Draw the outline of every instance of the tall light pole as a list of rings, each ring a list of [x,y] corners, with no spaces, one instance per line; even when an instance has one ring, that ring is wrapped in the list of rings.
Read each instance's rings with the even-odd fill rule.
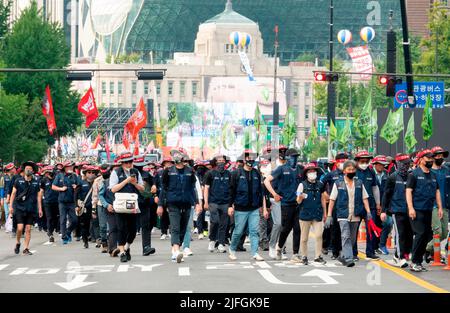
[[[276,25],[274,30],[275,34],[274,51],[274,86],[273,109],[273,118],[272,135],[271,140],[272,138],[271,149],[272,147],[271,156],[272,168],[275,168],[276,164],[276,158],[278,157],[279,135],[279,103],[277,100],[277,83],[278,77],[277,73],[278,69],[278,51],[279,43],[278,39],[279,29],[278,25]]]
[[[328,85],[328,96],[327,100],[328,114],[327,113],[328,126],[332,125],[331,124],[331,120],[335,125],[336,111],[336,97],[335,86],[333,80],[331,79]],[[333,65],[334,43],[334,1],[330,0],[330,5],[329,9],[330,13],[329,32],[329,69],[331,73],[334,69]]]

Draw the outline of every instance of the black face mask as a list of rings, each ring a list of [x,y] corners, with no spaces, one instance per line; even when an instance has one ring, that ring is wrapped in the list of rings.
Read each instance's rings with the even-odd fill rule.
[[[246,163],[247,166],[253,168],[255,164],[255,161],[253,160],[247,160]]]
[[[225,163],[218,163],[217,168],[219,172],[224,172],[225,170]]]
[[[346,175],[349,179],[353,179],[356,175],[356,172],[352,172],[354,173],[347,173]]]
[[[425,167],[429,169],[431,169],[433,165],[434,162],[432,161],[428,161],[425,163]]]
[[[410,168],[410,163],[405,163],[399,162],[398,165],[398,173],[399,171],[400,175],[405,176],[407,175]]]
[[[443,162],[444,164],[444,159],[435,159],[435,164],[438,166],[442,166]]]
[[[110,173],[108,172],[109,173],[102,174],[103,179],[108,179],[110,177]]]

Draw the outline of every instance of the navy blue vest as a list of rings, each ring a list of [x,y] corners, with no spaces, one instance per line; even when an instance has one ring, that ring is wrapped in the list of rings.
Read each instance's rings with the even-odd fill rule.
[[[336,208],[337,218],[347,219],[349,216],[349,209],[348,207],[349,199],[347,187],[343,178],[341,178],[336,182],[336,186],[338,190],[338,196],[336,202]],[[365,211],[363,201],[363,182],[359,179],[355,178],[354,181],[355,190],[354,205],[354,216],[365,217]]]
[[[406,191],[406,180],[404,180],[397,172],[393,172],[395,173],[391,174],[396,176],[396,180],[395,184],[394,193],[391,200],[390,207],[392,213],[407,213]]]
[[[321,182],[317,182],[313,184],[308,181],[305,181],[301,183],[303,186],[303,193],[307,194],[307,198],[303,200],[300,206],[300,212],[299,216],[300,220],[307,221],[322,221],[323,217],[323,210],[321,202],[321,193],[320,191],[323,186]]]
[[[132,193],[139,194],[139,192],[134,185],[130,184],[127,184],[119,191],[116,193]],[[119,168],[115,170],[118,177],[118,185],[127,179],[127,177],[123,168]],[[130,174],[135,174],[137,179],[139,176],[139,172],[137,169],[131,168],[130,170]]]
[[[434,173],[430,172],[431,179],[427,179],[424,173],[420,167],[417,167],[412,173],[416,179],[416,185],[413,191],[413,206],[415,210],[422,211],[432,211],[436,200],[437,181]]]
[[[443,175],[445,176],[444,181],[445,179],[445,187],[443,191],[441,187],[440,189],[440,193],[443,207],[444,208],[450,209],[450,170],[447,166],[442,166],[441,170],[438,172],[434,170],[431,170],[435,172],[437,179],[437,175]]]
[[[175,166],[174,166],[169,169],[168,173],[169,179],[166,192],[167,203],[171,203],[175,204],[180,203],[194,205],[196,197],[195,196],[195,184],[192,183],[192,177],[194,174],[191,168],[185,167],[182,175]]]
[[[276,192],[282,197],[281,202],[282,205],[291,205],[296,203],[296,192],[298,185],[300,181],[297,169],[292,169],[289,165],[285,164],[285,165],[281,166],[281,175],[275,180],[277,188]]]
[[[114,199],[115,199],[114,195],[109,187],[109,179],[107,179],[103,181],[104,185],[104,197],[105,199],[108,204],[113,205]]]
[[[326,188],[327,193],[330,194],[332,194],[331,193],[333,186],[339,179],[344,177],[343,172],[337,169],[328,173],[324,176],[322,181],[324,184]]]
[[[235,204],[242,207],[249,207],[248,186],[248,182],[246,178],[245,170],[242,167],[237,170],[239,171],[237,187],[236,191]],[[252,189],[253,191],[251,207],[254,208],[260,208],[262,204],[262,191],[261,178],[258,172],[253,168],[251,173],[252,177]]]
[[[72,187],[73,183],[74,184],[78,185],[79,183],[78,177],[74,174],[66,175],[65,173],[61,173],[55,178],[54,182],[58,187],[62,187],[66,186],[67,190],[63,192],[59,192],[58,201],[58,202],[63,203],[71,203],[71,204],[75,203],[75,199],[74,190]]]
[[[44,203],[48,204],[53,203],[58,203],[58,192],[53,190],[52,187],[52,185],[53,181],[46,177],[44,177],[41,182],[41,186],[44,191]]]
[[[79,188],[77,199],[83,201],[85,201],[85,207],[90,209],[91,207],[92,209],[92,192],[86,200],[86,197],[88,194],[92,186],[92,184],[85,180],[82,180],[80,190]]]
[[[38,213],[37,198],[39,190],[39,185],[38,181],[34,178],[28,182],[24,178],[20,177],[15,181],[14,185],[16,188],[15,209],[27,212],[34,213]]]
[[[209,203],[220,204],[228,204],[230,200],[230,186],[231,174],[228,170],[221,173],[218,171],[214,170],[210,173],[212,181],[209,190],[209,197],[208,199]]]
[[[355,176],[361,180],[369,196],[369,206],[371,210],[376,209],[376,204],[372,188],[375,181],[376,184],[376,179],[375,174],[372,170],[368,169],[367,169],[363,171],[359,169],[358,168]]]

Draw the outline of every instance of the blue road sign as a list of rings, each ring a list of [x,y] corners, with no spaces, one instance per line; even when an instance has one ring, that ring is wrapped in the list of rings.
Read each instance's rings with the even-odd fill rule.
[[[429,94],[431,98],[433,104],[433,108],[443,108],[445,103],[444,99],[445,87],[444,82],[414,82],[414,93],[416,100],[416,108],[425,108],[426,100]],[[407,88],[406,83],[396,85],[396,93],[394,101],[395,108],[400,108],[403,104],[404,108],[408,108]]]

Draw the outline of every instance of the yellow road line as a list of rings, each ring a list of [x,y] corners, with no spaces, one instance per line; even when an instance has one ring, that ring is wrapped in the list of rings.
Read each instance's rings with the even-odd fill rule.
[[[395,267],[388,264],[383,261],[372,261],[372,263],[374,263],[380,266],[381,267],[391,271],[400,276],[414,283],[419,286],[435,293],[450,293],[450,292],[446,290],[436,286],[430,283],[411,274],[400,268]],[[366,255],[361,252],[357,255],[361,258],[366,259]]]

